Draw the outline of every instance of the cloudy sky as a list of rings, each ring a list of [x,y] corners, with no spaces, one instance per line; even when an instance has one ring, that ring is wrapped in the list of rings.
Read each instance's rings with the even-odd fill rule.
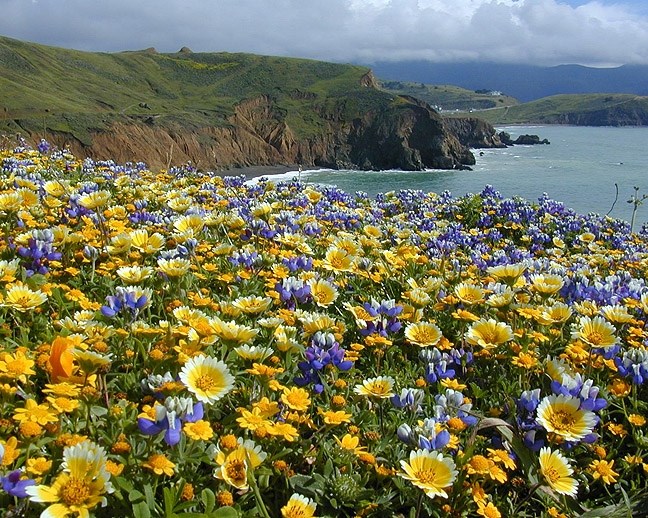
[[[121,51],[154,47],[161,52],[175,52],[185,45],[196,52],[227,51],[303,57],[334,61],[370,64],[376,61],[423,59],[440,62],[459,61],[486,61],[548,65],[575,63],[596,66],[609,66],[627,63],[648,64],[648,2],[643,0],[228,0],[0,0],[0,35],[56,46],[92,51]]]

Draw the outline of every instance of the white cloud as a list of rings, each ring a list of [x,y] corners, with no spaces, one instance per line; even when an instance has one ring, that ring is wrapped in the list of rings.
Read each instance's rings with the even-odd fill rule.
[[[572,6],[565,0],[326,0],[160,0],[38,0],[0,0],[0,34],[27,40],[84,50],[111,51],[140,49],[153,46],[164,52],[173,52],[186,45],[196,51],[225,51],[297,56],[348,62],[384,60],[427,59],[436,61],[479,60],[548,64],[569,63],[599,64],[648,63],[648,18],[628,5],[598,1]]]

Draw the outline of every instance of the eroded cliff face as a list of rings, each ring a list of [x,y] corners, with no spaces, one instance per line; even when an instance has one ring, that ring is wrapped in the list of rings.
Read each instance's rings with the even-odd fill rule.
[[[148,122],[129,120],[114,121],[107,130],[91,133],[89,145],[62,133],[42,133],[33,137],[45,138],[59,147],[66,147],[78,155],[121,162],[143,160],[152,168],[165,168],[190,162],[202,169],[225,169],[238,166],[283,165],[301,164],[305,167],[311,166],[336,168],[421,170],[427,168],[457,168],[474,163],[474,156],[448,129],[439,115],[424,103],[410,98],[398,100],[377,110],[368,111],[350,120],[341,115],[343,109],[329,108],[320,113],[320,131],[313,136],[302,138],[297,137],[269,95],[240,102],[226,125],[197,127],[188,127],[178,122],[169,123],[150,118]],[[374,78],[366,76],[367,87],[371,87]]]
[[[507,146],[500,139],[495,128],[489,123],[481,119],[474,117],[463,117],[459,118],[453,117],[444,117],[444,124],[448,131],[455,135],[462,144],[470,148],[502,148]]]

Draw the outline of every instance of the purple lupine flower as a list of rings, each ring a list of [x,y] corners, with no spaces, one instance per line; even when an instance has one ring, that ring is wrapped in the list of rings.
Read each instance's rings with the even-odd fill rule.
[[[437,420],[433,418],[426,418],[413,428],[407,424],[400,425],[397,430],[397,437],[403,442],[410,445],[430,451],[443,449],[449,443],[451,436],[448,430],[444,429],[437,432]]]
[[[468,426],[474,426],[479,421],[476,417],[470,414],[472,408],[472,404],[464,402],[464,397],[461,392],[450,389],[446,389],[445,394],[439,394],[435,396],[435,403],[434,410],[436,419],[441,422],[447,422],[452,418],[457,417]]]
[[[396,394],[390,398],[390,401],[395,408],[405,408],[414,413],[419,413],[422,409],[422,405],[425,395],[424,391],[420,389],[410,388],[406,388],[401,391],[400,395]]]
[[[195,422],[203,418],[204,414],[203,404],[199,402],[195,404],[191,398],[171,397],[167,397],[162,405],[155,405],[156,416],[155,421],[142,417],[138,418],[138,427],[141,432],[146,435],[156,435],[164,431],[164,440],[168,445],[173,446],[180,441],[182,433],[182,423],[187,422]]]
[[[54,235],[50,229],[45,230],[33,230],[32,235],[28,240],[28,247],[19,246],[17,250],[19,256],[24,259],[24,265],[27,275],[31,276],[35,274],[45,274],[49,272],[48,263],[51,261],[59,261],[63,255],[53,247]]]
[[[648,378],[648,351],[637,348],[631,348],[620,357],[615,358],[615,364],[620,375],[632,378],[632,382],[637,385],[643,384]]]
[[[281,299],[289,309],[294,309],[298,303],[305,303],[311,296],[311,287],[305,282],[295,277],[291,276],[282,280],[281,282],[276,282],[275,289],[279,294]]]
[[[347,371],[353,366],[353,362],[344,359],[346,351],[340,345],[332,334],[319,331],[312,336],[311,345],[304,351],[305,361],[299,362],[298,367],[301,372],[301,376],[295,377],[294,382],[299,386],[304,386],[308,384],[313,384],[313,389],[315,393],[321,393],[324,388],[320,375],[320,373],[326,366],[331,365],[342,371]]]
[[[25,498],[27,495],[26,488],[35,484],[35,481],[31,479],[21,479],[22,474],[21,470],[14,470],[7,475],[0,478],[0,482],[4,491],[8,493],[11,496],[19,498]]]
[[[107,296],[105,300],[105,304],[101,307],[100,312],[105,316],[109,318],[114,318],[120,313],[124,313],[130,316],[134,320],[139,315],[140,311],[149,305],[152,295],[152,290],[145,288],[144,289],[135,287],[130,288],[116,287],[116,295]]]

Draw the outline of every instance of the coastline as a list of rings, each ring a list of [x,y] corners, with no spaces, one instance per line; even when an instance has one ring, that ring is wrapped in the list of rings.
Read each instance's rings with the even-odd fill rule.
[[[257,178],[274,176],[288,173],[294,171],[297,177],[300,165],[294,164],[292,165],[269,165],[251,166],[233,167],[216,172],[222,176],[237,176],[244,175],[248,181]]]

